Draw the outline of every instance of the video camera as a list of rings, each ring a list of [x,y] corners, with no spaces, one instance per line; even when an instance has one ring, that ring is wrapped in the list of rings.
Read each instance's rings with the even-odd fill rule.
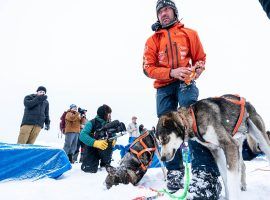
[[[122,122],[117,121],[119,120],[115,120],[107,124],[101,128],[95,131],[94,136],[95,139],[107,139],[111,140],[111,139],[116,137],[116,133],[123,132],[127,131],[126,130],[125,124]]]
[[[78,109],[78,113],[79,112],[81,116],[85,116],[85,112],[87,112],[87,110],[85,109],[83,109],[79,107]]]

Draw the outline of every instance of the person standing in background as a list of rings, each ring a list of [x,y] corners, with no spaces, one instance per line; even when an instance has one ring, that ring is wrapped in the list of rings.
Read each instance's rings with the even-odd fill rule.
[[[80,158],[79,162],[81,163],[83,160],[85,144],[78,138],[76,151],[75,152],[73,157],[73,161],[76,162],[78,158],[80,152]],[[81,126],[80,131],[82,131],[82,130],[85,126],[85,125],[88,121],[87,117],[86,119],[86,114],[87,110],[85,109],[83,109],[79,107],[78,110],[79,114],[80,112],[81,122]]]
[[[77,107],[75,104],[71,104],[70,107],[70,108],[67,112],[65,118],[65,139],[64,148],[63,148],[67,155],[69,159],[70,163],[74,163],[73,158],[73,156],[76,150],[77,146],[77,142],[79,137],[81,125],[81,118],[79,112],[77,111]]]
[[[129,141],[127,142],[132,143],[138,136],[139,138],[140,132],[139,134],[138,126],[136,120],[137,122],[137,117],[135,116],[132,117],[132,122],[128,125],[127,130],[127,131],[129,134]]]
[[[49,130],[50,128],[49,107],[49,102],[47,101],[46,88],[43,86],[39,86],[36,92],[36,94],[32,94],[28,95],[24,98],[24,107],[25,105],[24,113],[17,142],[19,144],[34,144],[38,135],[43,127],[43,126],[45,122],[45,130]]]

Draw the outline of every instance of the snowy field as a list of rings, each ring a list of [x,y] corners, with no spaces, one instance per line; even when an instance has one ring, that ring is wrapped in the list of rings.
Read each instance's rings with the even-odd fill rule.
[[[101,169],[95,174],[84,173],[80,168],[81,164],[77,163],[72,165],[72,169],[64,174],[57,180],[47,178],[36,181],[25,180],[27,181],[13,181],[0,183],[1,199],[8,200],[56,200],[60,199],[71,200],[78,199],[101,200],[109,199],[112,200],[131,200],[137,197],[144,196],[153,196],[157,194],[149,189],[151,188],[160,190],[166,187],[166,184],[163,180],[163,176],[161,168],[149,169],[146,174],[136,187],[131,184],[125,185],[114,186],[109,190],[106,189],[104,183],[107,173],[105,169]],[[248,190],[245,192],[241,192],[241,196],[240,200],[268,200],[270,192],[269,179],[270,181],[270,168],[268,163],[264,157],[259,157],[251,161],[246,161],[247,171],[247,184]],[[114,160],[112,164],[113,166],[117,166],[120,159],[120,155],[118,151],[115,151],[113,155]],[[125,135],[117,143],[123,143],[128,139]],[[162,196],[157,199],[169,199],[169,196]],[[61,148],[61,142],[53,145]],[[182,191],[178,191],[175,195],[180,195]]]
[[[88,110],[87,116],[90,120],[95,116],[97,107],[105,103],[112,107],[112,119],[118,119],[127,125],[132,115],[137,115],[139,124],[143,123],[148,129],[156,124],[155,90],[152,85],[153,80],[146,77],[142,71],[142,59],[144,47],[147,38],[153,33],[150,27],[156,20],[156,0],[138,0],[134,1],[120,0],[115,1],[63,0],[0,0],[0,64],[2,68],[0,76],[0,90],[2,95],[0,101],[2,114],[0,118],[0,142],[16,143],[24,108],[23,101],[24,96],[35,92],[39,84],[47,87],[50,106],[51,129],[47,131],[42,130],[35,144],[62,148],[64,140],[56,137],[59,132],[59,119],[63,112],[73,103]],[[200,1],[196,0],[177,0],[176,2],[181,19],[185,26],[197,30],[207,55],[207,69],[197,82],[200,92],[199,99],[221,95],[229,93],[241,95],[253,104],[264,120],[268,131],[270,129],[269,78],[269,72],[270,22],[258,1],[236,0],[217,1],[209,0]],[[72,164],[72,169],[64,174],[57,180],[52,179],[0,182],[0,200],[131,200],[140,196],[151,196],[156,194],[148,188],[161,189],[165,188],[165,183],[162,179],[161,169],[150,169],[141,181],[138,186],[128,185],[120,185],[106,190],[103,183],[107,174],[104,169],[95,174],[86,174],[80,170],[80,164]],[[257,158],[250,162],[246,162],[247,170],[247,192],[241,192],[241,200],[270,200],[270,167],[264,158]],[[119,159],[119,152],[115,152],[113,165],[117,166]],[[124,144],[128,138],[124,137],[117,142]],[[157,199],[169,199],[166,195]]]

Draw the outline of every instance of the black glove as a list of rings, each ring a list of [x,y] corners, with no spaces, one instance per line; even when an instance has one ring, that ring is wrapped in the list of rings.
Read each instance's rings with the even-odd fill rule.
[[[47,99],[47,95],[42,95],[38,96],[39,101],[43,101]]]
[[[44,129],[48,131],[50,129],[50,125],[48,124],[46,125],[45,123],[45,128]]]
[[[159,21],[155,22],[151,27],[153,32],[154,30],[155,32],[159,30],[161,27],[162,29],[162,27]]]

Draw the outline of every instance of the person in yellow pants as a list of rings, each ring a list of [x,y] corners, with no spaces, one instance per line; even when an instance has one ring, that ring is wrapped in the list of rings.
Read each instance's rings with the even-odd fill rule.
[[[17,142],[19,144],[34,144],[39,133],[43,127],[45,122],[45,130],[49,130],[50,126],[49,111],[49,103],[47,100],[46,89],[43,85],[37,88],[36,94],[32,94],[25,96],[24,101],[24,107],[25,105],[24,113]]]

